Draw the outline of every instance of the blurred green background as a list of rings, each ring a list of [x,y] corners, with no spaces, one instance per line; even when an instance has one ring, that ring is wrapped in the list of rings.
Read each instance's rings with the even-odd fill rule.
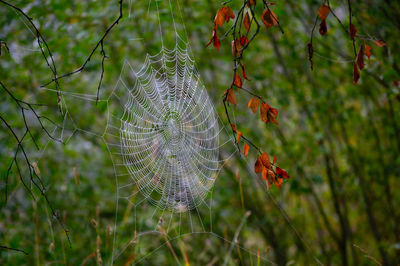
[[[131,224],[139,220],[146,228],[146,219],[139,218],[153,212],[153,207],[142,208],[134,217],[132,210],[119,208],[116,217],[125,217],[117,229],[122,235],[113,245],[121,247],[130,239],[135,239],[116,260],[114,264],[172,265],[189,263],[193,265],[258,265],[257,251],[262,258],[259,264],[308,265],[320,262],[325,265],[397,265],[400,261],[400,194],[397,190],[400,171],[399,79],[400,3],[393,1],[352,1],[353,23],[358,28],[358,34],[384,40],[387,44],[384,48],[367,41],[372,48],[372,55],[357,85],[352,85],[353,48],[348,36],[331,14],[327,20],[328,34],[321,37],[316,30],[314,40],[314,71],[310,70],[306,45],[321,1],[291,1],[277,1],[273,7],[285,32],[282,36],[278,28],[262,29],[246,51],[243,62],[250,80],[244,86],[265,98],[268,103],[279,110],[278,125],[266,125],[246,107],[250,97],[242,92],[236,94],[238,102],[235,112],[238,129],[271,155],[276,155],[280,166],[288,171],[291,177],[280,189],[273,187],[268,195],[264,187],[251,172],[257,153],[251,148],[247,160],[236,156],[227,163],[216,181],[212,199],[212,218],[203,219],[215,234],[188,234],[171,240],[167,246],[163,235],[146,235],[136,240]],[[35,32],[26,19],[13,9],[0,2],[0,40],[7,43],[9,54],[3,46],[0,58],[0,81],[21,100],[46,104],[36,109],[63,126],[54,130],[54,136],[62,136],[66,144],[51,141],[43,132],[32,113],[27,113],[28,124],[41,149],[39,151],[27,136],[24,144],[32,163],[36,161],[50,202],[68,228],[72,246],[68,245],[64,232],[53,216],[40,192],[33,187],[21,154],[17,157],[25,182],[35,195],[35,201],[24,187],[14,165],[8,181],[8,202],[5,202],[6,173],[18,145],[3,123],[0,132],[0,245],[23,249],[28,255],[0,248],[0,265],[50,265],[109,264],[112,252],[116,202],[114,169],[106,145],[102,140],[89,132],[101,134],[107,121],[105,104],[69,97],[72,93],[95,95],[100,77],[102,57],[98,49],[82,73],[60,80],[61,89],[66,92],[62,105],[70,111],[65,118],[58,110],[54,84],[39,88],[53,77],[38,47]],[[12,2],[30,16],[46,40],[53,55],[58,73],[70,72],[82,64],[109,25],[119,16],[118,1],[17,0]],[[104,100],[115,85],[125,59],[136,67],[142,66],[146,53],[155,54],[161,49],[158,17],[161,21],[165,46],[173,48],[175,33],[168,1],[158,1],[158,14],[155,1],[123,1],[124,16],[104,41],[104,49],[108,57],[105,61],[105,74],[100,94]],[[191,54],[220,116],[227,126],[222,101],[223,92],[229,87],[232,75],[232,56],[230,39],[223,40],[220,51],[205,46],[211,37],[214,17],[221,3],[208,0],[180,0],[180,10],[175,0],[171,0],[178,33],[189,41]],[[24,132],[24,123],[20,110],[4,90],[0,90],[0,114],[8,120],[20,137]],[[347,28],[348,12],[347,1],[330,1],[331,7]],[[229,5],[236,14],[243,1],[232,1]],[[237,239],[233,247],[221,238],[232,240],[237,232]],[[218,31],[220,36],[230,27],[226,25]],[[264,8],[258,2],[257,15],[261,14]],[[46,129],[53,130],[51,123],[45,122]],[[360,46],[365,41],[357,38],[356,45]]]

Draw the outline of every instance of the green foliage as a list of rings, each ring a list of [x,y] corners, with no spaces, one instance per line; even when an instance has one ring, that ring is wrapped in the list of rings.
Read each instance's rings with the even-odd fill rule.
[[[307,47],[320,1],[290,1],[276,2],[274,10],[284,30],[284,35],[276,28],[262,29],[243,59],[249,79],[243,86],[262,96],[279,111],[279,125],[266,125],[247,108],[248,94],[237,92],[236,123],[241,132],[279,158],[279,163],[292,176],[280,189],[272,188],[270,194],[290,217],[290,222],[265,191],[263,183],[250,173],[257,157],[251,146],[247,159],[235,158],[221,170],[213,191],[213,232],[231,241],[247,210],[252,211],[238,237],[238,243],[247,250],[234,248],[228,260],[229,264],[257,265],[257,250],[264,257],[278,264],[314,264],[316,258],[324,264],[374,265],[373,258],[380,262],[396,264],[400,259],[399,193],[397,189],[400,173],[400,135],[399,88],[393,82],[399,80],[400,70],[397,64],[400,60],[399,3],[382,1],[352,1],[353,19],[359,34],[385,40],[386,47],[377,47],[372,41],[372,53],[357,85],[352,85],[353,48],[348,36],[330,14],[327,19],[328,33],[322,37],[316,32],[314,38],[314,71],[310,70]],[[32,162],[37,162],[50,201],[68,228],[72,244],[70,248],[64,233],[37,189],[33,188],[34,200],[24,187],[14,167],[8,181],[8,202],[4,203],[5,178],[17,144],[4,125],[0,125],[0,245],[24,249],[29,255],[0,248],[0,265],[60,264],[78,265],[85,261],[89,264],[98,262],[96,251],[99,247],[103,262],[108,264],[112,251],[116,193],[113,166],[105,143],[93,135],[74,129],[79,128],[101,135],[106,124],[107,105],[69,97],[66,101],[69,118],[63,133],[69,140],[66,145],[49,140],[31,114],[29,120],[33,134],[44,153],[35,149],[32,141],[24,141]],[[13,2],[30,16],[45,38],[52,52],[59,74],[72,71],[82,64],[107,28],[119,15],[118,1],[20,1]],[[9,53],[2,48],[0,59],[0,79],[19,99],[46,104],[39,111],[59,123],[64,120],[58,110],[54,83],[44,88],[39,87],[53,77],[41,54],[27,21],[10,8],[0,3],[0,40],[5,41],[10,49]],[[232,57],[231,42],[222,40],[220,51],[205,46],[211,36],[214,16],[220,5],[211,1],[184,0],[181,4],[182,18],[174,3],[178,33],[189,40],[196,65],[222,119],[226,121],[221,97],[230,84],[232,75]],[[125,59],[138,67],[142,64],[146,53],[154,54],[160,50],[161,45],[155,1],[128,1],[123,4],[124,17],[103,42],[106,54],[104,78],[99,98],[107,97],[117,80]],[[185,248],[191,264],[205,265],[210,262],[222,264],[229,249],[229,244],[211,235],[186,235],[171,241],[180,263],[184,264]],[[142,263],[156,265],[177,263],[166,244],[156,251],[165,240],[162,235],[149,235],[139,239],[140,245],[130,245],[115,264],[119,265],[150,254]],[[96,94],[101,71],[101,56],[99,48],[82,73],[60,80],[61,91],[89,94]],[[0,89],[0,114],[8,119],[19,135],[23,135],[24,125],[19,109],[5,92]],[[173,47],[174,31],[167,1],[158,1],[165,46]],[[126,217],[119,245],[134,238],[132,209],[118,209],[118,217]],[[347,4],[341,1],[330,1],[332,7],[347,26]],[[27,168],[22,165],[23,180],[31,187]],[[231,8],[236,13],[241,1],[232,1]],[[81,184],[76,184],[75,167]],[[239,190],[243,189],[243,206]],[[364,42],[357,39],[357,48]]]

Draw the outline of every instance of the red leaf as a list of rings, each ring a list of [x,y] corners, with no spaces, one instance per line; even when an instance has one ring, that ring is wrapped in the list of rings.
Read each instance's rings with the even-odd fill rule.
[[[274,155],[273,164],[275,164],[276,163],[277,159],[276,155]]]
[[[376,40],[375,43],[378,47],[381,47],[386,46],[386,43],[380,40]]]
[[[364,67],[364,45],[361,45],[356,59],[356,62],[360,70],[362,70]]]
[[[353,40],[356,35],[357,31],[356,27],[352,24],[350,24],[349,27],[349,32],[351,40]]]
[[[234,84],[234,85],[238,87],[238,88],[240,92],[240,88],[242,87],[242,81],[240,77],[237,73],[235,73]]]
[[[236,101],[236,97],[233,89],[231,88],[227,90],[227,98],[226,96],[227,101],[231,103],[236,106],[237,102]]]
[[[290,177],[287,172],[279,167],[276,167],[276,174],[283,178],[287,179],[291,178]]]
[[[251,24],[250,18],[248,12],[246,12],[246,14],[244,18],[243,23],[244,26],[247,30],[248,31],[250,30]]]
[[[246,142],[244,145],[243,152],[244,156],[247,157],[248,156],[249,146]]]
[[[367,44],[365,44],[365,48],[364,53],[368,58],[369,59],[370,59],[371,53],[371,47]]]
[[[236,125],[235,124],[231,124],[232,130],[236,132]]]
[[[242,35],[239,40],[240,40],[240,44],[243,46],[245,46],[248,42],[249,41],[247,37],[244,35]]]
[[[274,108],[270,107],[269,110],[269,111],[272,115],[276,117],[277,115],[278,117],[278,110]]]
[[[220,41],[217,35],[216,27],[214,27],[213,32],[213,34],[211,39],[206,45],[207,48],[213,41],[213,45],[218,51],[220,47]]]
[[[267,28],[269,28],[273,26],[277,26],[278,25],[277,21],[278,21],[277,17],[273,11],[267,8],[267,9],[264,10],[262,14],[261,19]]]
[[[319,29],[319,33],[322,35],[325,35],[327,32],[327,26],[326,21],[325,19],[321,21]]]
[[[318,14],[321,20],[325,20],[329,14],[330,12],[330,7],[324,4],[318,9]]]
[[[235,18],[235,16],[233,12],[232,11],[229,6],[226,6],[221,9],[224,15],[226,23],[227,22],[229,22],[229,20]]]
[[[358,81],[360,77],[360,73],[357,67],[357,65],[355,62],[353,65],[353,84],[357,84]]]

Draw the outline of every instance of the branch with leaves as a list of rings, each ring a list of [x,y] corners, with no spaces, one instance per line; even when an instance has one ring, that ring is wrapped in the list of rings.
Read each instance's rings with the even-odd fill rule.
[[[349,15],[349,25],[347,29],[343,22],[340,20],[331,7],[329,0],[327,0],[319,7],[318,12],[311,33],[310,41],[307,45],[308,53],[308,58],[310,62],[311,71],[314,68],[313,57],[314,50],[313,43],[314,32],[319,18],[320,19],[319,32],[322,36],[326,35],[328,31],[326,20],[329,14],[331,13],[340,25],[344,32],[349,35],[351,41],[354,54],[353,71],[353,84],[357,84],[359,80],[361,75],[360,71],[364,69],[365,65],[364,60],[364,56],[367,56],[370,60],[371,52],[371,47],[365,42],[369,41],[373,41],[378,47],[382,47],[387,44],[381,40],[375,38],[367,37],[357,34],[357,30],[356,26],[352,23],[352,19],[353,15],[351,1],[347,0],[347,3]],[[356,47],[356,38],[362,41],[359,48],[358,53]]]
[[[208,47],[212,42],[215,48],[219,51],[222,40],[231,35],[232,39],[233,77],[230,86],[224,93],[223,98],[223,102],[226,116],[231,128],[236,145],[239,151],[241,150],[239,144],[242,139],[244,142],[243,153],[246,158],[251,145],[257,151],[258,155],[254,170],[257,173],[261,173],[261,177],[266,181],[268,189],[273,184],[280,188],[284,179],[290,178],[285,170],[275,165],[276,155],[271,163],[269,155],[265,152],[247,137],[243,136],[243,134],[231,120],[227,105],[231,104],[236,107],[237,103],[235,89],[239,92],[242,90],[252,97],[247,106],[256,114],[260,105],[260,119],[266,123],[277,124],[278,110],[272,107],[264,101],[263,97],[258,95],[250,90],[243,87],[243,80],[249,80],[246,73],[245,67],[242,61],[245,51],[253,41],[260,31],[260,19],[267,29],[274,27],[278,27],[283,35],[284,33],[277,16],[270,7],[275,4],[262,0],[263,11],[259,19],[256,13],[256,6],[257,4],[255,0],[244,0],[236,16],[229,6],[230,1],[223,3],[223,7],[219,9],[215,17],[211,40],[207,44]],[[222,27],[225,23],[229,23],[230,19],[234,20],[232,26],[224,34],[221,39],[218,36],[218,28]]]

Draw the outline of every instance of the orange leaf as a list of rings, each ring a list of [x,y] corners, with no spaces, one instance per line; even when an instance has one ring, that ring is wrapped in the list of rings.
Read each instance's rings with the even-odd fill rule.
[[[248,12],[246,12],[246,14],[244,18],[243,24],[244,26],[247,30],[248,31],[250,30],[251,24],[250,18]]]
[[[281,188],[282,182],[283,184],[283,179],[281,178],[275,178],[274,183],[275,186],[279,188]]]
[[[368,58],[369,59],[370,59],[371,53],[371,47],[367,44],[365,44],[365,48],[364,53]]]
[[[290,177],[287,172],[279,167],[276,167],[276,174],[281,177],[287,179],[291,178]]]
[[[268,169],[271,168],[270,158],[268,154],[265,152],[260,156],[262,164]]]
[[[256,4],[256,0],[249,0],[248,3],[249,6],[254,5]]]
[[[278,24],[277,20],[278,21],[277,17],[273,11],[267,8],[267,10],[266,8],[262,14],[261,19],[267,28],[269,28],[273,26],[277,26]]]
[[[265,103],[261,103],[260,111],[260,115],[263,122],[264,121],[266,124],[268,121],[268,117],[267,112],[268,114],[269,105]]]
[[[248,104],[248,108],[251,108],[252,112],[255,113],[256,113],[258,108],[259,102],[260,101],[256,98],[255,97],[251,98]]]
[[[360,73],[357,67],[357,65],[355,62],[353,65],[353,84],[357,84],[358,81],[360,77]]]
[[[214,22],[216,26],[222,26],[224,24],[225,20],[225,12],[224,14],[223,9],[219,9],[215,17]]]
[[[240,141],[241,135],[242,137],[242,132],[238,130],[236,132],[236,142],[239,143]]]
[[[264,167],[262,167],[262,178],[266,181],[268,181],[268,172],[266,168]]]
[[[353,40],[356,35],[357,31],[356,27],[352,24],[350,24],[349,27],[349,32],[351,40]]]
[[[244,145],[243,152],[244,156],[247,157],[248,156],[249,146],[246,142]]]
[[[242,87],[242,81],[240,77],[237,73],[235,73],[234,84],[234,85],[238,87],[238,88],[240,92],[240,88]]]
[[[386,46],[386,43],[380,40],[376,40],[375,43],[378,47],[381,47]]]
[[[228,88],[227,94],[227,98],[226,96],[227,101],[231,103],[236,106],[237,102],[236,101],[236,97],[233,89],[231,87],[229,90]]]
[[[235,18],[235,16],[233,12],[232,11],[229,6],[226,6],[221,9],[224,15],[226,23],[227,22],[229,22],[229,20]]]
[[[325,19],[321,21],[319,29],[319,33],[322,35],[325,35],[327,32],[327,26],[326,21]]]
[[[364,67],[364,45],[361,45],[356,59],[356,62],[360,70],[362,70]]]
[[[258,157],[256,162],[254,168],[255,173],[260,173],[264,167],[263,167],[260,157]]]
[[[318,14],[321,20],[325,20],[329,14],[330,12],[330,7],[324,4],[318,9]]]

